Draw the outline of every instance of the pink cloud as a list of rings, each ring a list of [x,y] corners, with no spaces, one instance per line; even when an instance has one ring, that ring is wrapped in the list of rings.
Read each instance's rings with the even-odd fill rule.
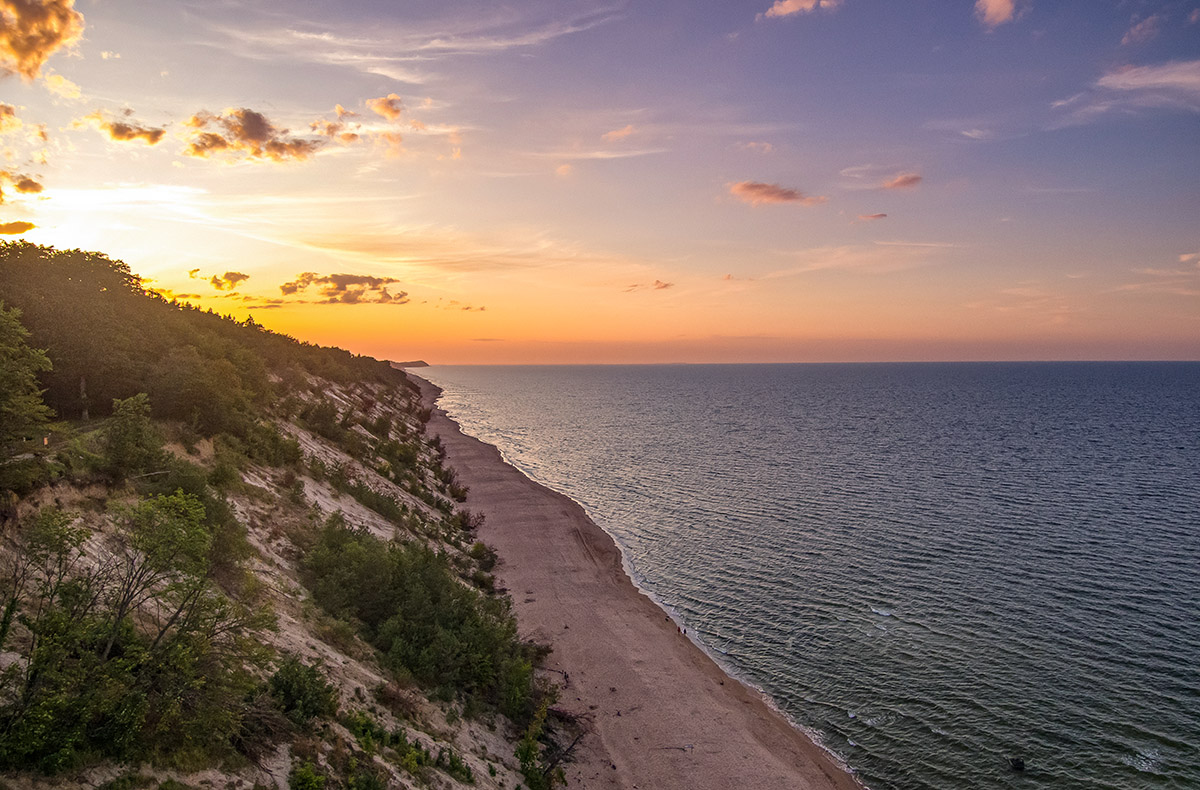
[[[1121,41],[1121,45],[1129,45],[1144,44],[1155,38],[1158,34],[1165,19],[1162,15],[1156,14],[1148,17],[1130,28],[1123,37]]]
[[[975,7],[976,14],[984,26],[993,29],[1002,24],[1012,21],[1016,13],[1015,0],[977,0]]]
[[[728,187],[730,194],[751,205],[795,203],[805,206],[816,205],[827,202],[827,198],[823,196],[807,196],[796,189],[788,188],[775,184],[752,181],[744,181],[731,184]]]
[[[757,19],[768,18],[780,18],[802,13],[809,13],[819,8],[829,10],[836,8],[842,0],[776,0],[766,12],[758,15]]]
[[[631,123],[622,128],[610,131],[602,135],[602,139],[610,142],[615,141],[622,140],[632,135],[635,131],[635,128]]]
[[[918,173],[901,173],[889,180],[884,182],[881,186],[882,189],[897,189],[912,188],[917,186],[923,181],[923,177]]]

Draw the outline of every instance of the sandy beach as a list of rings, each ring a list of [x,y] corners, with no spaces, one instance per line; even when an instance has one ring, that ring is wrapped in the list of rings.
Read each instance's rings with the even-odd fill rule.
[[[553,647],[546,667],[561,675],[564,688],[557,706],[587,719],[590,731],[577,746],[566,774],[570,787],[711,790],[739,788],[862,788],[857,780],[771,708],[754,691],[729,678],[707,655],[688,640],[655,604],[635,587],[623,569],[617,545],[573,500],[535,482],[504,461],[496,448],[468,436],[434,404],[440,390],[414,375],[433,414],[428,431],[441,437],[449,462],[469,491],[465,506],[486,516],[478,537],[498,551],[497,582],[510,591],[523,634]]]

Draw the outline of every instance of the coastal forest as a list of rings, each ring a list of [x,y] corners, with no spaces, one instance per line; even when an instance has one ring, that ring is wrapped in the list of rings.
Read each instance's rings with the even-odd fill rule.
[[[466,491],[445,461],[439,438],[424,431],[430,414],[413,382],[390,363],[306,342],[156,295],[125,264],[100,254],[17,242],[0,244],[0,771],[31,786],[288,788],[306,790],[442,787],[549,788],[561,781],[562,749],[573,723],[554,712],[555,688],[537,668],[548,649],[522,639],[507,596],[494,582],[495,552],[475,538],[481,517],[463,507]]]

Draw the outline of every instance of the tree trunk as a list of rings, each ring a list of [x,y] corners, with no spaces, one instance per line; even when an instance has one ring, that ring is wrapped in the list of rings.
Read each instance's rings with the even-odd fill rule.
[[[87,392],[86,387],[86,375],[80,375],[80,391],[81,413],[81,420],[85,421],[89,420],[89,409]]]

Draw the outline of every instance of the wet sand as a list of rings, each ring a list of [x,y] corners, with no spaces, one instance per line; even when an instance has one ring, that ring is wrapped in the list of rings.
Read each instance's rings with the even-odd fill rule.
[[[757,693],[729,677],[697,647],[627,577],[616,545],[573,500],[535,482],[504,461],[496,448],[466,435],[436,407],[427,432],[440,436],[459,481],[470,488],[465,506],[486,516],[478,536],[498,552],[497,583],[511,594],[523,635],[553,646],[547,665],[564,685],[557,707],[584,717],[590,730],[576,747],[566,771],[569,787],[656,790],[732,790],[739,788],[862,789],[857,780],[765,703]],[[415,376],[426,404],[432,407],[441,390]]]

